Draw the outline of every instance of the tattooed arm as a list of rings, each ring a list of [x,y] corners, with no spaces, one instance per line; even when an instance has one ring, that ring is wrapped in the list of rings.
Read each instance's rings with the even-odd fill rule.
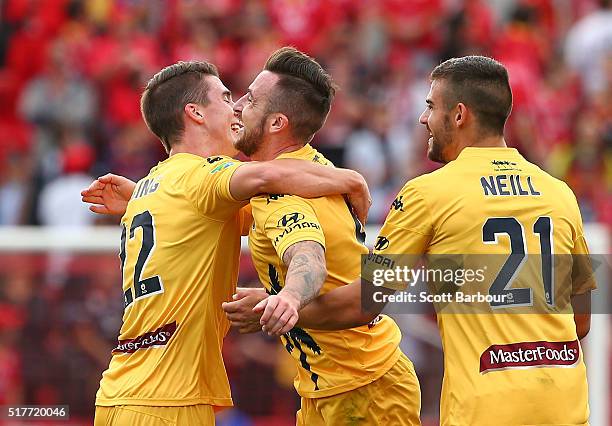
[[[303,241],[294,244],[287,248],[283,256],[283,261],[288,267],[286,281],[284,288],[280,293],[288,294],[300,302],[298,310],[302,308],[317,296],[327,276],[324,248],[318,242],[312,241]]]
[[[253,312],[263,312],[260,321],[263,330],[270,335],[280,336],[293,328],[298,318],[298,311],[317,296],[327,276],[324,248],[320,244],[314,241],[301,241],[290,246],[283,255],[283,261],[288,267],[284,288],[276,295],[271,296],[260,302],[253,308]]]

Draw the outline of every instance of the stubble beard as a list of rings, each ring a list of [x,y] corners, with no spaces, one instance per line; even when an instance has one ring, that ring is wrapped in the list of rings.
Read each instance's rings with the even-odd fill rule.
[[[428,153],[428,158],[432,161],[443,164],[446,164],[447,162],[444,157],[444,152],[445,148],[449,146],[452,142],[451,126],[450,122],[450,118],[447,114],[444,118],[444,130],[440,131],[436,137],[432,132],[432,139],[431,148]]]
[[[250,129],[244,129],[242,135],[238,139],[235,144],[235,148],[237,149],[247,156],[250,157],[258,151],[261,146],[263,142],[264,126],[264,119],[262,119],[259,124]]]

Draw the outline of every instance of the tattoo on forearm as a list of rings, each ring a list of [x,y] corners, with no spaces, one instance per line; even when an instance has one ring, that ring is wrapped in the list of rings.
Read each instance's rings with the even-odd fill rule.
[[[319,243],[312,241],[304,241],[291,245],[285,252],[283,259],[284,263],[288,265],[287,275],[284,289],[283,291],[290,293],[300,301],[300,308],[306,305],[317,296],[327,276],[324,249]]]

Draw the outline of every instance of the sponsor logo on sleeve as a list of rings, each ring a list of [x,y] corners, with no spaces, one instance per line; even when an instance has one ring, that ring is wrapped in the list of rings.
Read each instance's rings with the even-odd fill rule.
[[[400,211],[404,212],[403,207],[404,209],[403,196],[402,194],[395,199],[391,205],[391,209],[392,208],[397,211],[399,210]]]
[[[573,367],[577,365],[580,358],[580,347],[578,341],[555,342],[540,341],[534,342],[524,342],[502,345],[492,345],[481,354],[480,359],[480,373],[485,374],[492,371],[549,367]]]
[[[292,232],[297,229],[302,229],[311,228],[319,230],[321,226],[317,223],[305,220],[305,215],[301,213],[297,212],[292,212],[285,215],[278,220],[277,225],[280,228],[284,228],[283,232],[276,237],[273,241],[275,247],[284,237],[288,235]]]
[[[286,227],[291,226],[298,223],[302,221],[305,217],[302,213],[296,212],[288,214],[287,214],[282,217],[278,222],[278,226],[281,227]]]
[[[214,174],[218,172],[222,171],[227,168],[233,165],[235,163],[230,161],[229,162],[223,163],[218,165],[214,168],[211,170],[210,174]]]
[[[390,242],[389,241],[385,236],[378,236],[374,249],[376,250],[382,251],[389,247]]]

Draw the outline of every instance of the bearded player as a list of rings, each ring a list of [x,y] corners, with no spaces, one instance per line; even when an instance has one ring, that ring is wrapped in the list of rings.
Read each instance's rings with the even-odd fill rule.
[[[512,105],[512,95],[506,70],[502,64],[487,57],[470,56],[448,60],[431,72],[432,83],[420,121],[430,132],[428,158],[446,165],[440,169],[409,181],[399,193],[382,228],[368,267],[380,265],[380,259],[393,261],[395,255],[479,256],[486,266],[486,258],[504,259],[496,268],[491,267],[480,289],[485,295],[501,297],[501,301],[490,302],[487,313],[472,314],[471,305],[462,305],[463,312],[438,311],[437,319],[443,343],[445,366],[441,403],[441,424],[448,426],[533,425],[587,425],[589,416],[586,371],[579,340],[588,333],[590,321],[590,293],[595,287],[578,204],[570,188],[523,158],[517,150],[507,147],[503,133]],[[358,281],[321,295],[300,311],[299,326],[331,330],[365,324],[379,312],[380,306],[372,313],[362,310],[362,282]],[[275,318],[266,325],[275,328]],[[370,287],[363,295],[372,294]]]
[[[319,292],[326,293],[350,283],[360,275],[360,256],[368,252],[362,227],[340,195],[309,199],[293,196],[270,195],[251,198],[254,222],[249,235],[249,246],[260,279],[270,296],[256,289],[242,289],[233,301],[223,305],[230,319],[264,299],[256,308],[264,313],[256,316],[258,328],[260,315],[265,331],[273,335],[280,335],[280,342],[292,356],[297,366],[297,374],[294,383],[301,400],[301,408],[297,414],[297,424],[306,426],[363,424],[419,425],[420,391],[413,365],[398,347],[401,336],[399,328],[391,318],[383,315],[362,326],[334,332],[323,332],[305,327],[294,327],[298,311],[309,303]],[[235,108],[246,129],[236,145],[240,150],[254,159],[263,161],[278,158],[294,159],[308,163],[319,163],[331,168],[332,164],[308,143],[323,125],[331,107],[335,91],[331,78],[315,60],[292,48],[281,48],[269,57],[263,70],[249,87],[248,93],[236,102]]]
[[[233,145],[241,126],[234,116],[231,94],[221,81],[214,65],[202,62],[180,62],[162,70],[149,81],[141,100],[143,117],[148,127],[161,141],[170,157],[153,168],[137,185],[121,177],[107,176],[83,192],[84,201],[96,204],[91,210],[108,213],[123,213],[120,256],[123,277],[124,313],[118,343],[113,352],[109,367],[103,374],[96,398],[95,425],[214,425],[214,409],[232,405],[229,386],[221,354],[222,339],[230,328],[220,304],[231,297],[237,280],[241,231],[250,224],[250,216],[242,209],[253,195],[268,192],[295,192],[308,197],[347,192],[366,185],[353,171],[338,170],[292,160],[243,164],[230,158],[237,153]]]

